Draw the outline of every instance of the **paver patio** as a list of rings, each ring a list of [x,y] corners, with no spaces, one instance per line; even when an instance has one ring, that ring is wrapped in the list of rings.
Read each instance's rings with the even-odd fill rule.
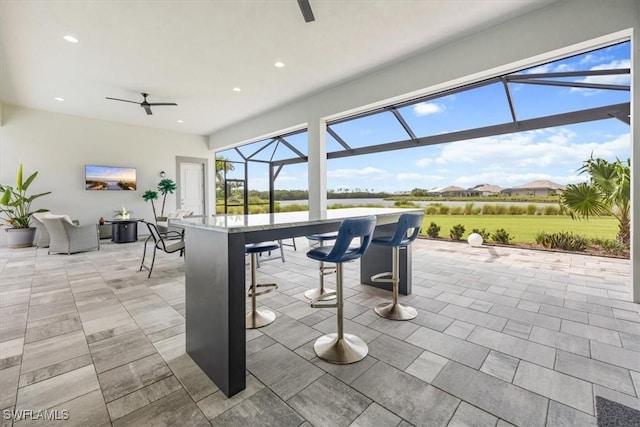
[[[278,282],[279,290],[258,299],[277,313],[277,321],[265,328],[247,331],[247,389],[228,400],[185,354],[184,264],[177,255],[159,254],[152,279],[138,271],[143,242],[119,245],[104,241],[100,251],[73,255],[47,255],[47,249],[0,249],[0,410],[69,410],[69,418],[64,425],[313,425],[317,426],[412,425],[596,425],[596,395],[640,410],[640,305],[629,302],[629,260],[490,246],[472,248],[466,244],[418,239],[413,247],[413,294],[400,299],[418,309],[418,318],[407,322],[395,322],[380,318],[372,311],[376,304],[389,298],[389,293],[359,284],[359,263],[345,264],[345,332],[357,334],[369,344],[370,354],[354,365],[331,365],[315,357],[312,344],[319,335],[335,331],[335,309],[311,309],[302,294],[317,285],[317,264],[305,256],[307,240],[298,238],[298,251],[285,247],[286,262],[266,261],[258,271],[260,281]],[[30,425],[27,420],[14,425]]]

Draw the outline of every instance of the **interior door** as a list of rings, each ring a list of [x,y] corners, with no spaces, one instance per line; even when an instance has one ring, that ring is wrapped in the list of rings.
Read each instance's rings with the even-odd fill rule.
[[[194,216],[200,216],[204,215],[204,165],[199,163],[180,162],[180,167],[180,208],[192,211]]]

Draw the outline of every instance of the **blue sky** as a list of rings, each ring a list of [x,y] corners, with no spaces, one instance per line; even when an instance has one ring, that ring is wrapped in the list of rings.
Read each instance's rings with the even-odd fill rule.
[[[626,159],[630,156],[630,127],[615,118],[572,125],[382,153],[328,160],[327,189],[354,189],[392,192],[420,188],[426,189],[455,185],[466,188],[485,183],[508,187],[542,179],[564,184],[585,180],[575,172],[591,155],[612,160],[617,158]],[[418,137],[508,122],[511,118],[502,84],[495,84],[402,108],[400,112]],[[519,120],[629,101],[629,92],[518,84],[509,84]],[[407,139],[407,135],[391,113],[388,112],[334,125],[333,129],[353,148]],[[630,46],[627,42],[529,69],[525,73],[539,73],[595,69],[630,68]],[[307,189],[307,164],[284,166],[276,182],[276,189]],[[249,189],[264,190],[268,189],[267,168],[259,165],[251,165]],[[630,85],[630,75],[575,77],[569,80],[624,85]],[[289,139],[297,148],[306,153],[306,133]],[[332,137],[328,137],[327,151],[342,149]],[[274,158],[294,157],[286,150],[279,149]],[[256,150],[256,146],[241,148],[247,155]],[[231,159],[239,158],[229,151],[219,153]],[[264,155],[267,160],[273,150],[265,150]]]

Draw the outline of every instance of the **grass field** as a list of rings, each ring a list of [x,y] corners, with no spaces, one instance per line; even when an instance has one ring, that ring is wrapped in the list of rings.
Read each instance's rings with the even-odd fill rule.
[[[519,215],[428,215],[424,218],[422,234],[424,234],[432,221],[441,227],[439,236],[449,238],[449,232],[454,225],[461,224],[465,227],[464,239],[475,228],[484,228],[491,233],[500,228],[505,229],[513,239],[511,243],[535,243],[535,236],[542,231],[549,233],[564,231],[589,237],[595,237],[611,239],[615,239],[618,229],[618,222],[615,217],[595,217],[588,220],[573,220],[569,216]]]

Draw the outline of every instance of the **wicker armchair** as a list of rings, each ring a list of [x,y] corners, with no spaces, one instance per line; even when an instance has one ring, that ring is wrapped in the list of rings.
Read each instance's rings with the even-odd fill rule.
[[[84,226],[74,225],[67,215],[59,216],[50,215],[43,217],[44,224],[50,236],[49,253],[57,252],[70,254],[80,252],[92,250],[99,250],[100,246],[99,241],[98,229],[96,224],[82,225]]]

